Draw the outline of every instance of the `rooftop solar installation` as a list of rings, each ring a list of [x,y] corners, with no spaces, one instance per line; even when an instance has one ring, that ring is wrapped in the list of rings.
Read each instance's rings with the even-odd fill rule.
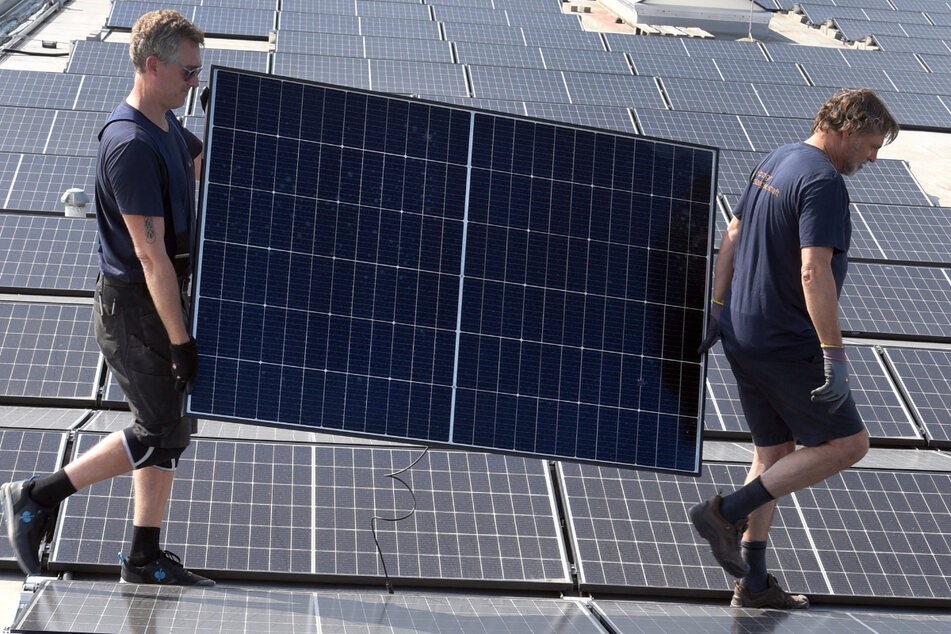
[[[892,159],[879,159],[873,164],[867,164],[856,174],[846,179],[851,201],[856,203],[860,202],[917,206],[931,206],[932,202],[911,173],[906,162]]]
[[[879,68],[889,71],[906,71],[919,73],[925,70],[917,56],[909,53],[891,53],[879,50],[865,50],[839,49],[840,54],[844,57],[849,66],[856,68]],[[835,62],[817,62],[821,63],[837,63]]]
[[[439,40],[443,39],[439,23],[429,21],[376,18],[364,18],[360,17],[360,33],[367,36],[384,37],[393,37],[411,39],[420,39]]]
[[[713,59],[724,81],[731,82],[743,82],[755,77],[757,84],[766,83],[799,86],[807,85],[806,80],[795,63],[785,62],[770,62],[763,60],[739,59]]]
[[[278,13],[278,33],[285,31],[301,31],[313,34],[330,34],[361,35],[360,24],[360,18],[350,15],[342,15],[302,12],[294,12],[283,10]]]
[[[735,115],[724,115],[703,113],[642,109],[635,110],[636,119],[643,133],[648,136],[672,139],[684,142],[707,144],[726,150],[753,150],[751,143]]]
[[[605,33],[603,36],[608,45],[610,51],[630,53],[633,59],[637,60],[638,55],[670,55],[688,57],[688,53],[684,43],[684,38],[668,38],[646,37],[614,33]]]
[[[34,108],[8,107],[0,107],[0,152],[21,152],[33,154],[42,153],[50,134],[51,126],[58,111]]]
[[[951,49],[949,49],[947,53],[937,55],[925,54],[919,56],[931,72],[936,73],[943,73],[947,74],[951,73]]]
[[[216,68],[201,225],[203,248],[195,298],[195,334],[205,368],[187,408],[193,415],[507,451],[695,472],[701,371],[694,352],[701,328],[715,151],[475,112]],[[320,157],[314,165],[288,173],[267,166],[294,165],[291,156]],[[251,218],[289,230],[268,235],[247,225]],[[280,384],[280,396],[259,401],[254,394]],[[580,427],[599,429],[595,444],[576,435]],[[218,328],[222,320],[247,324],[239,331]],[[630,371],[640,378],[636,390],[620,378]],[[261,107],[280,116],[260,119]],[[618,213],[593,215],[592,210],[609,208]]]
[[[947,448],[951,445],[951,418],[947,415],[951,407],[951,351],[945,350],[898,347],[885,347],[886,358],[893,369],[900,387],[906,396],[917,419],[924,428],[926,436],[932,446]]]
[[[458,23],[443,24],[446,39],[455,42],[478,42],[492,44],[514,46],[525,46],[526,42],[520,28],[505,26]]]
[[[904,24],[900,26],[906,32],[908,37],[912,39],[928,39],[947,42],[951,39],[951,26],[937,25]]]
[[[381,92],[388,92],[401,94],[439,96],[448,95],[465,97],[469,95],[464,68],[457,64],[448,64],[420,62],[408,64],[401,60],[381,60],[371,59],[370,64],[371,89]]]
[[[486,10],[482,8],[444,5],[434,5],[432,11],[436,21],[440,22],[451,23],[488,24],[493,25],[510,26],[506,12],[502,10]]]
[[[74,110],[110,112],[129,95],[131,91],[134,79],[130,76],[110,76],[84,75],[77,96],[72,106]],[[179,115],[185,110],[183,106],[174,112]],[[131,70],[131,63],[127,61],[127,65]]]
[[[42,398],[64,402],[93,399],[99,372],[99,353],[93,332],[91,304],[13,301],[0,301],[0,368],[0,396],[8,400],[14,398]]]
[[[625,55],[601,50],[575,50],[556,48],[545,48],[540,50],[547,69],[626,75],[631,75],[632,72]]]
[[[826,47],[800,46],[774,42],[766,42],[762,44],[769,58],[775,62],[802,63],[810,63],[828,65],[841,64],[843,59],[842,49]]]
[[[765,156],[761,153],[730,151],[723,151],[719,153],[718,176],[718,191],[733,193],[742,193],[749,182],[753,171]]]
[[[849,206],[852,220],[852,234],[848,253],[849,257],[854,259],[861,258],[879,261],[883,261],[888,259],[880,243],[868,224],[859,212],[857,207],[854,203]]]
[[[764,60],[765,56],[759,42],[747,42],[728,40],[696,38],[683,38],[683,44],[690,56],[707,58],[712,57],[719,59],[741,59]]]
[[[654,78],[569,72],[563,72],[564,82],[570,96],[570,103],[603,106],[636,107],[665,109],[666,105]]]
[[[7,161],[0,158],[0,167],[13,170],[8,185],[4,176],[0,176],[0,193],[3,210],[64,213],[64,206],[60,199],[63,193],[68,189],[78,187],[90,195],[94,190],[94,157],[47,156],[31,154],[1,156],[14,157]]]
[[[67,156],[96,156],[98,149],[98,134],[108,118],[108,112],[56,111],[51,124],[49,133],[41,153]]]
[[[128,0],[122,0],[113,3],[110,13],[105,26],[117,29],[130,30],[138,18],[150,11],[161,9],[167,9],[176,10],[189,20],[193,18],[196,7],[194,3],[178,2],[163,2],[159,4]]]
[[[559,12],[553,13],[539,13],[538,8],[530,8],[520,4],[518,9],[510,8],[506,9],[510,25],[521,26],[535,29],[544,28],[563,30],[581,29],[580,22],[580,14],[568,14]]]
[[[800,142],[806,139],[811,135],[812,121],[805,119],[797,119],[773,117],[745,116],[739,116],[738,118],[755,151],[768,152],[784,144]]]
[[[617,107],[600,107],[592,106],[536,103],[530,102],[525,104],[525,112],[528,116],[586,126],[631,133],[637,132],[629,109]]]
[[[289,53],[275,53],[273,70],[275,74],[295,77],[307,80],[324,82],[366,89],[370,89],[370,60],[354,58],[306,55],[301,55]]]
[[[88,410],[65,408],[21,406],[0,406],[0,427],[19,429],[42,429],[65,430],[73,429],[89,414]],[[3,464],[11,464],[9,461]]]
[[[914,126],[922,128],[930,128],[942,131],[951,129],[951,111],[938,95],[930,94],[898,93],[881,92],[879,93],[889,110],[901,126]],[[951,104],[951,98],[945,97]],[[951,88],[945,91],[951,93]]]
[[[402,60],[418,62],[433,62],[454,63],[451,43],[439,40],[410,39],[386,37],[364,37],[366,57],[371,59],[386,60]]]
[[[236,10],[231,7],[211,6],[203,5],[195,8],[193,21],[207,36],[242,38],[267,39],[274,31],[278,12],[274,9],[268,10],[258,10],[243,8]]]
[[[511,68],[524,68],[547,69],[540,49],[527,47],[523,45],[512,46],[460,41],[453,44],[460,64],[469,64],[481,66],[503,66]]]
[[[678,77],[711,80],[720,80],[721,76],[713,59],[703,58],[685,58],[681,56],[669,55],[635,55],[631,55],[637,76]]]
[[[853,68],[845,72],[839,67],[831,65],[803,64],[805,71],[814,86],[826,86],[841,89],[867,88],[877,91],[896,91],[896,88],[884,71],[878,68]]]
[[[764,116],[768,114],[750,83],[730,83],[715,81],[702,81],[679,78],[665,78],[661,82],[674,110],[728,114],[747,114],[757,116]]]
[[[569,95],[562,72],[530,69],[510,68],[495,66],[470,66],[469,71],[475,98],[556,103],[577,103]],[[599,105],[617,105],[611,104],[599,103]]]
[[[95,251],[96,228],[94,219],[0,213],[0,287],[10,290],[20,289],[58,291],[92,291],[98,269],[98,262]]]
[[[4,69],[0,76],[0,106],[16,106],[32,108],[57,109],[71,109],[83,78],[77,76],[46,72]]]
[[[596,51],[604,51],[604,46],[599,33],[578,30],[572,27],[565,27],[569,30],[555,29],[531,28],[522,26],[521,31],[523,32],[526,45],[547,48],[561,48]]]
[[[878,205],[861,203],[855,205],[855,213],[867,226],[881,248],[883,253],[882,259],[918,263],[951,264],[951,208],[918,206]]]
[[[749,431],[742,408],[735,380],[726,357],[722,350],[722,344],[717,343],[707,356],[706,401],[704,426],[705,432],[723,433],[748,437]],[[710,460],[705,442],[705,460]]]
[[[398,2],[358,0],[353,3],[348,3],[352,11],[355,5],[356,15],[361,17],[376,18],[398,19],[431,20],[430,6],[424,5],[419,5],[406,2]],[[312,9],[320,11],[320,6],[304,1],[303,5],[310,4]],[[286,10],[286,2],[282,2],[281,10]],[[306,8],[295,8],[294,10],[310,10]]]
[[[348,15],[355,15],[356,7],[363,4],[367,4],[365,0],[353,1],[355,0],[322,0],[319,4],[309,0],[281,0],[280,11],[291,12],[315,13]],[[407,3],[397,3],[385,2],[397,6],[408,6]]]
[[[310,55],[336,56],[361,58],[365,57],[365,46],[363,37],[358,35],[327,33],[316,36],[311,32],[280,29],[277,34],[275,44],[275,51],[283,53],[294,53]]]
[[[103,75],[131,77],[132,69],[129,53],[129,47],[127,43],[78,40],[72,44],[73,46],[65,73],[71,73],[89,75]]]
[[[938,268],[852,262],[840,298],[840,324],[844,333],[886,336],[899,339],[921,338],[934,341],[947,339],[951,329],[951,315],[947,310],[951,297],[951,281],[946,270]]]
[[[876,34],[874,38],[875,42],[882,50],[892,52],[904,52],[926,54],[932,54],[944,56],[951,55],[951,47],[945,41],[934,39],[911,38],[900,36]]]
[[[872,22],[865,20],[842,18],[834,18],[833,22],[842,34],[844,39],[850,41],[858,41],[868,37],[881,35],[897,37],[907,37],[907,32],[900,24],[889,22]]]
[[[887,70],[886,73],[898,91],[905,93],[917,93],[925,95],[951,95],[951,72],[916,73]]]

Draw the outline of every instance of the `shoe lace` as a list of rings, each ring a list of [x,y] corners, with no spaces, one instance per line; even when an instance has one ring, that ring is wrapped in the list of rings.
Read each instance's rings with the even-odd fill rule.
[[[179,567],[183,567],[180,557],[176,554],[168,550],[161,550],[158,560],[165,559],[174,565]]]

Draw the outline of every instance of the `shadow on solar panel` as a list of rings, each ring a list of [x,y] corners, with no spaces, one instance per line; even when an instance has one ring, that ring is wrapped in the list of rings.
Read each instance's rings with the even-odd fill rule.
[[[193,333],[198,341],[202,370],[188,405],[190,413],[207,418],[390,438],[405,441],[697,473],[703,366],[695,351],[700,340],[709,260],[716,150],[222,68],[213,71],[200,223],[201,248],[194,292]]]

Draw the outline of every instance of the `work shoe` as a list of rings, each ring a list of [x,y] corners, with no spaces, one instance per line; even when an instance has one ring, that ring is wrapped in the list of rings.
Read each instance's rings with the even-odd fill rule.
[[[700,536],[709,541],[714,556],[719,564],[730,574],[735,577],[744,577],[749,571],[749,567],[742,557],[740,550],[742,536],[747,527],[747,518],[742,518],[735,523],[731,524],[724,519],[720,512],[721,496],[718,494],[707,501],[690,508],[688,512],[690,519]]]
[[[121,565],[121,581],[128,583],[185,586],[215,586],[215,581],[193,573],[184,568],[179,557],[168,550],[163,550],[155,561],[140,567],[132,564],[122,553],[118,554]]]
[[[809,599],[803,595],[794,595],[783,590],[773,575],[769,574],[767,578],[767,589],[757,593],[751,593],[742,585],[738,581],[734,581],[734,594],[731,601],[731,607],[756,608],[791,609],[805,609],[809,607]]]
[[[27,575],[40,573],[41,565],[39,555],[40,542],[47,529],[53,509],[41,506],[31,499],[26,484],[38,476],[25,481],[0,484],[0,498],[2,502],[3,514],[7,521],[8,537],[21,570]]]

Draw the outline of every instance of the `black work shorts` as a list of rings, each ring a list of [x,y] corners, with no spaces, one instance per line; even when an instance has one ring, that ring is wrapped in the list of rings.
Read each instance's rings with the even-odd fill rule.
[[[726,353],[738,386],[742,408],[753,438],[754,446],[769,447],[795,440],[806,446],[813,446],[838,438],[847,437],[863,431],[864,427],[851,393],[833,415],[829,413],[829,402],[812,402],[811,392],[825,383],[823,356],[819,355],[796,361],[779,361],[770,359],[745,357]]]
[[[170,366],[170,341],[145,284],[124,282],[100,275],[96,283],[94,310],[95,329],[97,341],[107,363],[123,392],[135,417],[133,431],[137,439],[145,445],[163,448],[178,448],[187,446],[196,427],[196,419],[182,416],[183,393],[176,389]]]

